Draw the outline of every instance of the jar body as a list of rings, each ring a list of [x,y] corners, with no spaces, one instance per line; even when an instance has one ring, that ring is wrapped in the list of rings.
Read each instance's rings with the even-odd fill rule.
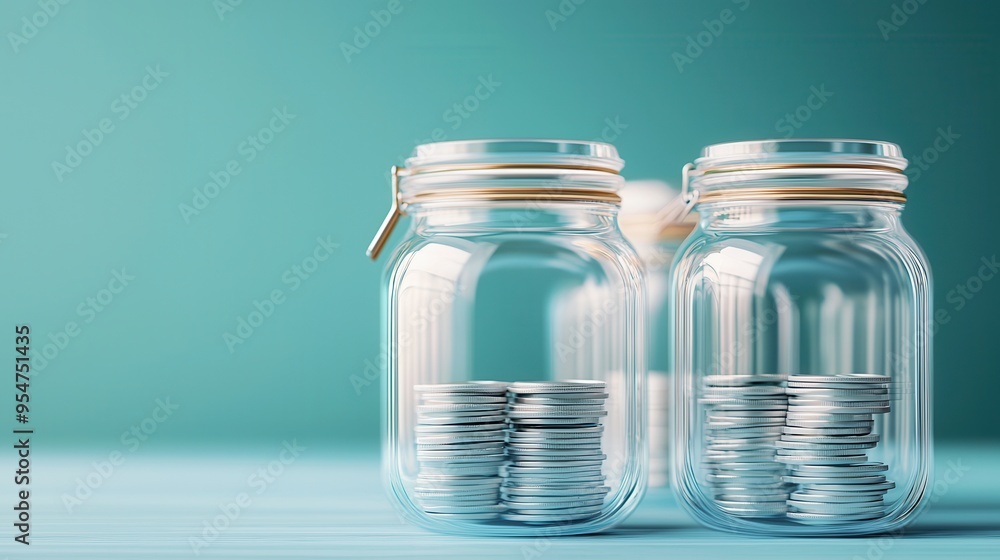
[[[644,283],[636,254],[617,228],[614,205],[573,202],[468,202],[424,204],[409,209],[413,220],[409,233],[387,264],[384,277],[384,337],[388,353],[385,395],[383,470],[391,499],[404,516],[427,529],[456,534],[483,535],[550,535],[590,533],[606,529],[624,518],[635,507],[644,489],[645,434],[643,424],[644,366],[642,355]],[[602,502],[592,515],[497,516],[450,515],[426,497],[452,494],[418,484],[428,467],[425,442],[444,440],[419,437],[428,430],[420,389],[480,381],[519,382],[565,381],[570,379],[603,382],[607,396],[599,437],[603,482],[607,489]],[[568,305],[580,319],[571,333],[559,328]],[[493,511],[510,511],[502,496]],[[506,488],[509,484],[504,464],[498,472]]]
[[[672,274],[677,378],[675,483],[683,504],[700,522],[715,528],[746,533],[801,535],[869,534],[891,530],[911,522],[923,502],[931,467],[930,377],[931,373],[931,279],[927,259],[899,222],[899,204],[769,201],[703,203],[699,225],[681,247]],[[850,483],[866,481],[875,492],[852,491]],[[859,471],[849,479],[839,478],[839,472]]]

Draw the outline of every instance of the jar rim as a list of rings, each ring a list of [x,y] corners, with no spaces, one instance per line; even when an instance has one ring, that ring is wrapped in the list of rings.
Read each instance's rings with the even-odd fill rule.
[[[758,140],[717,144],[702,148],[701,155],[690,167],[690,189],[706,194],[712,191],[732,191],[746,189],[777,191],[808,190],[819,198],[823,190],[844,191],[849,196],[851,191],[862,190],[888,191],[889,198],[896,198],[907,186],[907,178],[904,172],[908,164],[899,146],[890,142],[866,140],[810,138],[802,139]]]
[[[908,164],[897,144],[884,141],[828,138],[803,138],[799,139],[771,139],[731,142],[710,145],[703,148],[700,157],[695,160],[696,168],[703,172],[734,165],[747,164],[786,164],[790,166],[831,164],[836,166],[881,167],[902,172]]]
[[[455,166],[470,167],[480,164],[487,168],[499,165],[507,165],[574,168],[581,167],[591,168],[617,174],[624,166],[624,162],[613,145],[604,142],[556,139],[510,138],[506,139],[481,139],[459,140],[422,144],[415,147],[411,155],[405,162],[407,168],[417,170],[422,168]]]

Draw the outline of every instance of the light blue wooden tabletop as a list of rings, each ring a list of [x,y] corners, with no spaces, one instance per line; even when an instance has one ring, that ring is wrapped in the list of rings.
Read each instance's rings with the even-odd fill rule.
[[[107,454],[37,452],[33,459],[32,546],[13,545],[10,520],[4,518],[5,536],[0,554],[12,559],[29,558],[385,558],[526,559],[594,558],[663,559],[696,558],[821,558],[886,560],[896,558],[1000,558],[1000,448],[983,445],[939,446],[932,502],[916,522],[898,536],[829,539],[753,538],[717,532],[700,527],[679,508],[668,493],[652,491],[634,515],[615,530],[593,536],[533,539],[519,538],[464,538],[436,535],[404,523],[389,505],[381,486],[378,458],[374,452],[338,452],[308,448],[282,465],[280,443],[272,450],[191,453],[139,452],[126,456],[108,473]],[[959,473],[945,483],[944,475],[953,466]],[[13,488],[8,481],[5,502],[13,501]],[[238,504],[241,493],[249,499]]]

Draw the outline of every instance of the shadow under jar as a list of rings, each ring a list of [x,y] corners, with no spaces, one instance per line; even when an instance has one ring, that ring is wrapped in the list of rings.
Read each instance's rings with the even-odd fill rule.
[[[694,164],[684,196],[700,215],[699,224],[680,249],[672,271],[676,388],[674,481],[683,505],[706,526],[735,532],[774,535],[856,535],[890,531],[911,522],[923,503],[931,466],[930,378],[931,374],[931,276],[925,255],[901,225],[906,162],[896,144],[850,140],[782,140],[728,143],[706,147]]]
[[[400,215],[410,216],[410,228],[386,264],[383,286],[384,343],[388,353],[384,389],[384,477],[391,501],[406,518],[433,531],[471,535],[556,535],[598,532],[623,520],[637,505],[645,486],[644,385],[644,282],[638,257],[619,231],[617,220],[622,162],[613,146],[602,143],[542,140],[477,140],[418,145],[403,169],[393,169],[393,207],[368,253],[376,257]],[[572,307],[579,319],[572,329],[563,329],[566,306]]]

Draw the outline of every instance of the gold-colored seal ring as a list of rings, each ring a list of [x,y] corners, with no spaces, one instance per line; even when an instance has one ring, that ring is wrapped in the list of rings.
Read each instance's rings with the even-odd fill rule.
[[[408,168],[391,167],[392,207],[365,253],[372,259],[376,259],[383,248],[401,216],[405,215],[405,206],[399,192],[399,177],[403,176],[460,171],[527,170],[556,170],[597,172],[617,175],[619,170],[608,167],[538,163],[476,163],[472,164],[454,164]],[[430,190],[416,194],[410,199],[410,203],[419,202],[465,200],[472,198],[480,200],[501,201],[551,201],[620,203],[621,199],[614,191],[594,189],[552,188],[542,186],[526,188],[463,188]]]

